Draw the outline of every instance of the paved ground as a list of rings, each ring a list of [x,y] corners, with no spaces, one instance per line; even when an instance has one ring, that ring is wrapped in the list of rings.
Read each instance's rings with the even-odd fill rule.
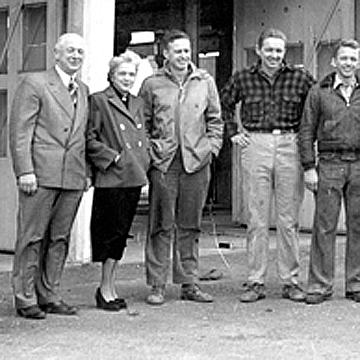
[[[80,316],[66,317],[50,315],[43,321],[30,321],[14,316],[10,284],[10,273],[11,257],[0,257],[0,359],[209,359],[360,359],[360,304],[343,299],[344,249],[344,238],[339,236],[338,246],[335,294],[334,299],[316,307],[294,303],[280,298],[281,288],[276,277],[274,236],[272,238],[270,255],[271,259],[267,281],[267,299],[253,304],[242,304],[237,300],[246,279],[246,249],[244,229],[234,226],[227,216],[215,215],[216,227],[209,217],[204,218],[204,231],[201,241],[201,273],[214,268],[223,273],[223,279],[203,283],[203,289],[215,295],[216,301],[212,304],[198,304],[178,300],[178,287],[170,285],[167,294],[168,302],[160,307],[150,307],[144,301],[148,290],[144,280],[143,253],[144,231],[144,217],[138,216],[133,231],[135,238],[130,241],[123,263],[118,272],[118,291],[128,299],[130,310],[117,313],[109,313],[95,309],[94,295],[99,278],[99,269],[98,265],[67,266],[62,283],[64,299],[70,303],[80,305]],[[305,281],[308,266],[309,234],[301,234],[301,278]],[[223,249],[219,252],[217,246],[219,242],[231,245],[229,249]]]

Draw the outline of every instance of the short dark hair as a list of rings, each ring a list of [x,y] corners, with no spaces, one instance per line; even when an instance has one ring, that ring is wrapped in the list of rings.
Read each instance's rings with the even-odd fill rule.
[[[257,44],[258,48],[261,49],[266,38],[277,38],[282,39],[285,43],[286,44],[287,43],[287,39],[285,34],[280,30],[274,28],[270,28],[268,29],[263,31],[260,35],[258,39]]]
[[[352,39],[342,39],[337,42],[334,48],[333,54],[333,58],[336,58],[338,54],[340,48],[344,47],[348,47],[354,49],[354,50],[358,50],[360,49],[360,45],[359,44],[356,40]]]
[[[188,34],[183,31],[177,29],[173,29],[166,32],[162,40],[163,46],[164,49],[168,49],[169,44],[173,42],[178,39],[186,39],[190,41],[190,38]]]

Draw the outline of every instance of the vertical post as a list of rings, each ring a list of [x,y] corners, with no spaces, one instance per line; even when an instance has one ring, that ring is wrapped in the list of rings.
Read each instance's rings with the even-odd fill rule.
[[[354,3],[355,10],[354,13],[355,34],[355,39],[357,39],[357,41],[360,41],[360,0],[355,0]]]
[[[200,0],[185,0],[184,4],[185,8],[185,29],[191,39],[192,43],[192,53],[193,61],[197,66],[198,64],[199,40],[200,36],[199,28],[200,18]]]
[[[70,0],[68,1],[67,28],[66,32],[72,32],[80,34],[78,35],[83,35],[84,25],[84,4],[85,0]]]

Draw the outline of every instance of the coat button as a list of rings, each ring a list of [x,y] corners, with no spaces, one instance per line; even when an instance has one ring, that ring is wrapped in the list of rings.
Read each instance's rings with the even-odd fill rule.
[[[131,149],[131,147],[130,143],[127,142],[126,145],[127,149]]]
[[[142,141],[140,141],[142,140],[138,141],[138,146],[141,147],[142,147]]]
[[[121,123],[120,125],[120,129],[123,131],[125,131],[125,125]]]
[[[69,128],[64,128],[64,132],[68,132],[69,130]]]
[[[142,124],[138,123],[140,124],[137,124],[137,128],[140,129],[142,128]]]

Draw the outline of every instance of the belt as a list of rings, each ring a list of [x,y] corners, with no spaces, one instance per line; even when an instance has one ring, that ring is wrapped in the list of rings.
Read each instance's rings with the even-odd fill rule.
[[[293,133],[297,133],[298,131],[294,129],[261,129],[251,130],[245,129],[249,132],[258,133],[264,133],[276,135],[288,134]]]
[[[341,160],[344,161],[356,161],[360,159],[360,150],[354,149],[336,149],[338,150],[326,151],[321,151],[319,154],[319,158],[323,160],[331,160],[336,158]]]
[[[346,149],[329,149],[323,150],[325,149],[319,149],[319,153],[332,154],[360,154],[360,148],[348,148]]]

